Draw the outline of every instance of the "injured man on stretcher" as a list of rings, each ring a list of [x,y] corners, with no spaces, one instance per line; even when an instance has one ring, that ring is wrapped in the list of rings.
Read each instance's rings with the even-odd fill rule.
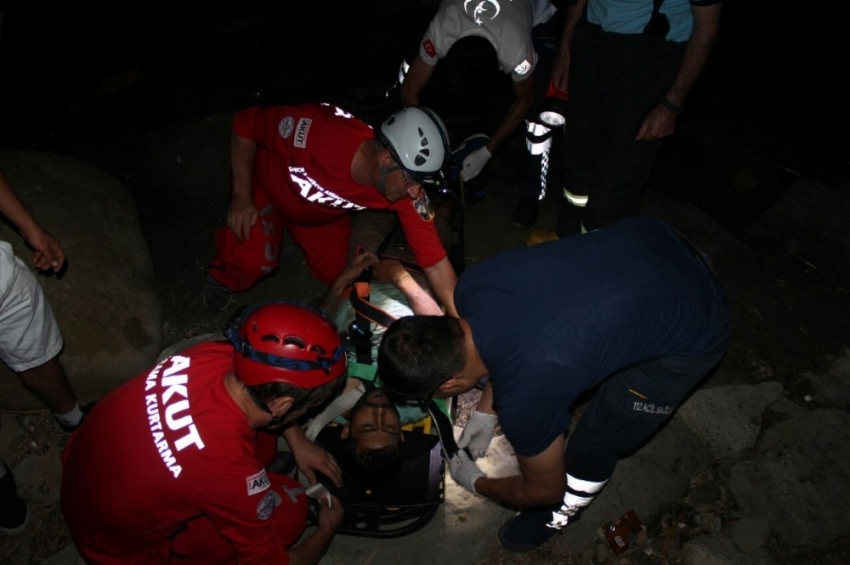
[[[390,478],[396,474],[402,463],[401,444],[404,440],[403,427],[419,422],[429,415],[419,404],[394,405],[380,388],[380,379],[376,377],[378,348],[387,325],[397,318],[415,314],[442,315],[442,311],[433,298],[415,279],[400,261],[393,259],[380,260],[373,253],[365,252],[354,257],[346,269],[330,287],[319,305],[320,310],[325,311],[348,341],[348,378],[342,392],[306,425],[305,436],[314,442],[323,428],[333,423],[341,426],[340,437],[345,443],[346,466],[353,473],[374,479]],[[361,275],[371,269],[371,277]]]

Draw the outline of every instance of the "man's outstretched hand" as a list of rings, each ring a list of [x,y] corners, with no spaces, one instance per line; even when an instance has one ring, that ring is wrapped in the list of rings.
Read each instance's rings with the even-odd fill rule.
[[[379,262],[378,257],[373,253],[367,251],[353,257],[343,272],[344,273],[340,276],[352,282],[359,277],[363,271]]]
[[[311,484],[316,484],[317,480],[314,471],[319,471],[331,480],[338,488],[342,488],[342,472],[335,458],[328,452],[320,446],[309,440],[302,433],[285,435],[285,439],[289,444],[297,466]]]
[[[32,259],[33,264],[38,270],[58,272],[65,263],[65,254],[59,241],[43,229],[39,228],[30,234],[22,234],[26,242],[35,249]]]
[[[373,266],[374,281],[382,283],[387,283],[396,285],[405,278],[410,276],[401,262],[395,259],[383,259]]]
[[[234,196],[229,207],[227,215],[227,220],[228,226],[240,241],[244,241],[249,238],[251,229],[258,219],[258,210],[251,196]]]
[[[326,529],[332,532],[336,532],[342,524],[344,516],[344,509],[339,499],[331,493],[319,501],[320,508],[317,521],[317,527],[321,529]]]
[[[639,129],[636,140],[651,141],[662,139],[671,135],[674,133],[677,119],[676,114],[670,110],[658,104],[645,118]]]

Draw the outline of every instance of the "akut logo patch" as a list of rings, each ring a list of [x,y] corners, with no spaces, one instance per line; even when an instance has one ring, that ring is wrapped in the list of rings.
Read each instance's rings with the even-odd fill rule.
[[[312,119],[306,118],[301,118],[297,123],[293,145],[300,148],[306,148],[307,137],[312,123]]]
[[[247,491],[248,497],[261,492],[269,488],[270,482],[267,474],[265,470],[261,470],[261,471],[246,478]]]

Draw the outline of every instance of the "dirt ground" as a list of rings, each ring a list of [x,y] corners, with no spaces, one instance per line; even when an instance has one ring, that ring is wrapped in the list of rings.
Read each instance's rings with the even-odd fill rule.
[[[836,280],[805,260],[787,253],[772,256],[728,251],[727,240],[739,242],[710,218],[703,223],[691,222],[689,237],[716,247],[715,262],[730,289],[736,337],[724,362],[723,382],[710,382],[706,385],[781,381],[788,395],[802,404],[813,391],[806,374],[825,366],[847,346],[848,320],[836,314],[850,311],[850,294],[847,282]],[[212,234],[222,221],[227,204],[227,193],[222,191],[205,202],[178,200],[165,207],[153,204],[162,194],[140,200],[140,213],[160,283],[166,346],[199,334],[220,330],[234,307],[282,297],[307,303],[321,295],[323,287],[307,275],[299,249],[286,244],[280,273],[240,296],[225,314],[204,311],[199,298],[207,258],[212,254]],[[487,198],[467,209],[466,235],[467,261],[472,263],[508,247],[522,245],[526,232],[509,226],[510,205],[514,195],[511,181],[494,174],[489,176]],[[24,537],[0,539],[0,555],[4,563],[37,563],[70,543],[57,505],[34,504],[31,528]],[[33,453],[45,454],[60,445],[63,439],[45,413],[17,417],[18,427],[24,431],[16,440],[9,463],[14,465]],[[682,545],[690,538],[705,532],[697,526],[689,533],[679,531],[675,524],[693,522],[694,511],[684,500],[680,506],[646,524],[653,540]],[[821,565],[845,563],[849,541],[840,539],[827,549],[777,548],[781,563],[817,563]],[[578,563],[579,556],[565,553],[550,545],[530,556],[511,555],[494,546],[490,563]],[[646,197],[647,211],[673,219],[693,205],[653,189]],[[461,426],[476,400],[474,393],[459,399],[458,422]],[[639,552],[629,556],[629,564],[655,564],[660,562]],[[559,202],[550,197],[543,213],[542,223],[553,218]],[[730,504],[721,515],[732,524],[734,507]],[[727,467],[720,466],[707,472],[722,475]],[[493,167],[510,167],[497,161]]]

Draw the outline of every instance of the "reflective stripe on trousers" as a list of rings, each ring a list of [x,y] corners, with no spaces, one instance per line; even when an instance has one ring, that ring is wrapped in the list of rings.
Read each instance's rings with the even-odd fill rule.
[[[579,207],[586,207],[588,200],[588,195],[572,194],[565,186],[563,189],[563,195],[565,199],[573,205]]]
[[[575,515],[578,511],[587,506],[592,502],[598,492],[603,488],[607,481],[595,482],[582,480],[567,474],[567,489],[564,495],[562,506],[556,511],[552,511],[552,520],[546,524],[547,527],[560,530],[568,524],[570,517]]]

